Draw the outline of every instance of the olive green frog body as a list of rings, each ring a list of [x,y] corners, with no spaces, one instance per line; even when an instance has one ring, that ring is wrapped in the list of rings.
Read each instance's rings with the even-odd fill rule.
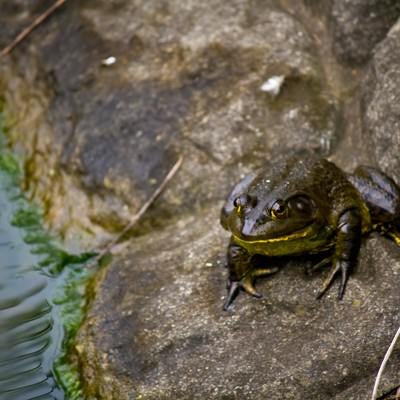
[[[310,152],[299,152],[292,155],[284,156],[266,165],[256,173],[244,177],[233,189],[221,211],[221,225],[232,234],[227,253],[228,281],[228,295],[224,306],[226,310],[241,290],[257,297],[261,296],[254,288],[255,277],[276,272],[276,268],[255,268],[252,264],[253,256],[258,254],[271,257],[311,253],[327,252],[328,256],[310,270],[314,271],[325,265],[331,264],[331,271],[318,294],[319,298],[326,292],[336,276],[340,273],[339,299],[343,297],[348,276],[357,261],[362,235],[375,230],[390,237],[400,245],[400,191],[395,182],[378,170],[370,167],[358,167],[353,174],[346,174],[334,164]]]

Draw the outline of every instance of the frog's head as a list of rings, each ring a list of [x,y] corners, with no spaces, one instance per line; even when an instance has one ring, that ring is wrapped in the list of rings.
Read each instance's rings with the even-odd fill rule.
[[[235,241],[253,253],[273,255],[300,253],[306,249],[310,250],[321,243],[322,228],[324,224],[324,213],[319,205],[321,201],[318,194],[318,190],[309,185],[310,181],[306,175],[292,177],[285,175],[277,174],[276,179],[265,177],[269,175],[262,173],[248,176],[241,181],[234,189],[228,199],[221,213],[221,222],[224,228],[231,232]]]

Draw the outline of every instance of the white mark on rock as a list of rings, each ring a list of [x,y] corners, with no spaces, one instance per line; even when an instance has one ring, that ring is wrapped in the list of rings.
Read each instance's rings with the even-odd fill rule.
[[[271,77],[261,85],[260,90],[269,94],[273,97],[277,96],[280,92],[282,86],[284,82],[285,76],[281,75],[282,76],[273,76]]]
[[[289,119],[293,120],[294,119],[297,117],[298,117],[299,111],[296,107],[295,109],[291,109],[288,114]]]
[[[102,65],[107,67],[112,65],[115,64],[116,60],[116,57],[112,56],[108,57],[102,60],[101,65],[102,63]]]

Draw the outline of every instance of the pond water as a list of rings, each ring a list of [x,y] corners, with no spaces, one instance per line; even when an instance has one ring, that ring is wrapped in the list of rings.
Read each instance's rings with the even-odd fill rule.
[[[83,395],[76,371],[68,365],[66,353],[73,337],[83,317],[86,305],[85,289],[94,271],[88,271],[83,267],[90,254],[72,255],[67,253],[43,227],[40,210],[26,200],[19,188],[21,174],[19,164],[4,146],[4,138],[0,130],[0,400],[56,399],[81,399]]]

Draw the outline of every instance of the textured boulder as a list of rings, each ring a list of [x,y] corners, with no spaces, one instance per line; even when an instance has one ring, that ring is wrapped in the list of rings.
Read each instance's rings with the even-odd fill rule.
[[[352,64],[362,64],[369,60],[372,54],[374,48],[385,36],[388,31],[398,19],[400,15],[400,3],[396,0],[333,0],[331,14],[332,18],[333,42],[334,50],[340,60]]]
[[[384,170],[391,174],[397,175],[400,168],[400,160],[399,156],[400,142],[400,23],[397,23],[392,29],[385,40],[378,46],[363,85],[363,133],[365,138],[369,143],[370,148],[374,149],[375,162]]]
[[[384,37],[400,16],[400,3],[396,0],[302,0],[306,5],[325,17],[325,24],[329,26],[329,31],[331,38],[331,45],[336,56],[340,62],[352,66],[362,65],[369,61],[372,55],[374,48]]]
[[[70,1],[0,64],[0,93],[5,96],[11,144],[26,157],[26,188],[45,205],[49,222],[70,240],[82,237],[94,243],[121,227],[152,192],[180,154],[184,156],[183,166],[160,200],[150,210],[121,254],[117,255],[95,284],[92,305],[75,347],[89,397],[100,399],[325,399],[365,399],[369,395],[380,361],[399,322],[398,306],[400,301],[398,247],[377,236],[363,243],[359,266],[352,276],[343,302],[337,302],[335,287],[321,302],[314,299],[326,271],[307,278],[303,270],[312,258],[274,260],[281,272],[257,283],[265,298],[257,300],[241,295],[228,313],[222,312],[226,273],[223,267],[228,236],[218,224],[219,209],[228,190],[238,178],[286,148],[308,147],[324,153],[334,151],[332,158],[348,169],[376,154],[376,162],[397,178],[397,141],[378,129],[382,117],[393,134],[396,103],[384,96],[385,91],[395,94],[396,76],[387,88],[385,68],[396,70],[396,55],[384,46],[396,49],[396,27],[379,47],[363,89],[362,122],[366,128],[362,137],[357,94],[347,90],[356,86],[361,71],[338,67],[330,51],[330,30],[324,28],[322,17],[309,11],[315,6],[334,22],[336,42],[345,59],[356,48],[352,62],[364,61],[385,30],[361,29],[354,19],[360,4],[378,6],[376,2],[357,2],[345,9],[345,3],[304,1],[310,9],[294,1],[228,1],[106,1]],[[20,0],[1,11],[0,44],[5,44],[17,30],[42,9]],[[399,385],[398,366],[400,355],[396,351],[385,373],[380,392],[385,394]],[[259,89],[272,76],[284,76],[283,86],[275,97]],[[380,20],[387,30],[394,13],[390,2],[378,2],[393,13]],[[393,146],[385,164],[381,159],[382,145]],[[117,62],[107,68],[101,61],[115,55]]]
[[[46,205],[49,219],[58,230],[67,233],[72,226],[98,233],[103,229],[110,231],[120,228],[160,181],[180,153],[188,160],[157,213],[149,214],[149,225],[161,224],[179,212],[186,213],[219,199],[233,181],[231,165],[243,165],[242,170],[259,165],[272,152],[285,146],[300,147],[305,143],[316,148],[337,142],[337,123],[339,115],[336,99],[325,85],[326,77],[316,54],[313,38],[300,23],[271,1],[258,6],[239,0],[221,4],[218,0],[205,3],[171,1],[162,3],[138,1],[114,1],[69,3],[33,35],[29,43],[24,43],[3,69],[0,84],[5,95],[10,119],[16,121],[13,142],[22,144],[29,156],[29,185]],[[30,114],[27,105],[18,106],[28,97],[40,101],[47,114],[29,118],[32,128],[27,141],[23,115]],[[285,79],[281,94],[277,99],[259,90],[263,82],[273,75],[283,75]],[[111,55],[118,60],[111,68],[103,67],[102,60]],[[29,72],[24,68],[29,61]]]
[[[83,370],[89,393],[96,398],[115,399],[272,399],[365,399],[369,396],[380,361],[400,321],[398,307],[400,301],[398,248],[392,243],[380,238],[371,238],[362,249],[359,267],[350,280],[345,299],[338,303],[336,285],[322,302],[315,300],[316,291],[322,283],[322,274],[308,279],[303,271],[307,261],[290,259],[274,262],[282,268],[279,273],[258,283],[258,288],[265,296],[261,301],[242,294],[228,313],[221,310],[226,288],[223,268],[227,236],[217,224],[218,208],[180,221],[159,233],[137,239],[125,254],[115,259],[98,287],[97,298],[79,338],[77,348],[84,366]],[[398,367],[400,355],[397,351],[385,372],[382,390],[386,391],[399,384]]]

